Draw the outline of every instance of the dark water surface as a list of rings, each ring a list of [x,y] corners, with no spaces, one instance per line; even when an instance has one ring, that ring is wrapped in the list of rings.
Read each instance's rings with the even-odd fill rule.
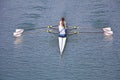
[[[120,39],[120,33],[119,35],[120,27],[120,0],[0,0],[0,57],[0,80],[120,80]],[[104,27],[110,26],[114,32],[114,36],[108,37],[104,36],[103,33],[82,33],[78,35],[73,35],[68,37],[67,43],[62,59],[59,52],[57,36],[45,32],[34,28],[39,28],[50,25],[57,25],[61,17],[65,17],[68,26],[74,26],[74,25],[82,27],[88,27],[86,28],[80,28],[80,32],[87,31],[98,31]],[[23,36],[15,39],[12,35],[16,28],[21,28],[25,29]],[[32,28],[32,30],[26,30],[28,28]]]

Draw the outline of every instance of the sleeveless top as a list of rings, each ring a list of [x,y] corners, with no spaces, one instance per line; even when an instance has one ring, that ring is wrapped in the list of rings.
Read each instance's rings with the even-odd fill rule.
[[[61,35],[65,35],[66,33],[66,28],[65,30],[64,26],[61,25],[62,20],[61,22],[60,20],[59,31],[60,36]],[[67,24],[65,23],[64,21],[65,25]]]

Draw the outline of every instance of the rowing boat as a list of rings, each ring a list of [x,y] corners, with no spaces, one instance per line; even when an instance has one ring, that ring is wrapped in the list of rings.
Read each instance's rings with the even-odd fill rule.
[[[111,27],[108,27],[102,28],[102,31],[98,32],[93,31],[95,32],[78,32],[80,31],[75,32],[77,31],[73,32],[73,30],[77,30],[79,27],[76,26],[68,26],[70,27],[66,26],[66,21],[65,23],[64,18],[62,18],[58,27],[55,26],[57,25],[53,26],[48,26],[49,30],[47,30],[48,33],[59,34],[58,39],[60,54],[62,55],[65,48],[67,37],[67,35],[69,35],[81,33],[104,33],[105,36],[109,36],[108,37],[113,35],[113,31],[112,31]],[[13,34],[13,36],[17,38],[17,37],[21,37],[24,31],[24,29],[16,29],[16,30]],[[39,28],[35,28],[38,29],[42,30],[44,28],[48,28],[46,27],[43,27]],[[30,28],[27,30],[34,30],[36,29]],[[63,35],[65,36],[60,36],[61,34],[62,31],[62,35],[65,34]],[[81,28],[88,28],[86,27],[80,27]]]
[[[67,28],[66,30],[66,24],[64,20],[64,17],[63,20],[61,19],[59,27],[59,35],[58,39],[59,43],[60,54],[62,55],[63,52],[65,47],[67,36],[67,30],[66,32]],[[61,35],[62,33],[62,37]]]
[[[67,37],[58,37],[59,43],[60,54],[62,55],[63,52],[65,47]]]

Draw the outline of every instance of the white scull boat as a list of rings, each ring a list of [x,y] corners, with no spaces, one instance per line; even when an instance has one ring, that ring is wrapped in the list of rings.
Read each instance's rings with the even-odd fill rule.
[[[58,39],[59,43],[60,54],[62,55],[63,52],[65,47],[67,36],[67,30],[66,32],[67,28],[66,30],[66,24],[64,20],[64,18],[62,18],[60,22],[59,29],[59,35]]]
[[[62,55],[66,44],[67,36],[67,35],[81,33],[97,33],[95,32],[73,32],[72,30],[79,28],[75,26],[73,26],[73,28],[68,27],[67,28],[66,23],[64,19],[65,18],[61,18],[61,19],[60,23],[58,27],[52,26],[48,26],[48,28],[51,30],[47,30],[47,32],[52,33],[59,34],[58,39],[60,54]],[[111,27],[107,27],[103,28],[102,34],[103,32],[105,36],[112,36],[113,35],[113,31],[112,31]],[[21,37],[24,31],[24,29],[15,29],[17,30],[13,33],[13,37],[14,35],[17,39],[17,37]],[[47,27],[41,27],[43,28],[35,28],[38,29],[42,29]],[[34,28],[33,30],[35,30]],[[56,31],[57,29],[57,33]]]
[[[62,55],[63,52],[65,47],[67,37],[61,38],[63,37],[58,37],[59,43],[60,54]]]

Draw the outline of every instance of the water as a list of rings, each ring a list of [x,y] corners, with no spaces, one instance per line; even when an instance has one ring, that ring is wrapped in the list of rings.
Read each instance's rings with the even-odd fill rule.
[[[119,16],[120,11],[119,7],[120,7],[120,0],[18,0],[0,0],[0,28],[1,26],[0,33],[0,80],[120,80],[119,73],[120,75],[120,48],[119,50],[120,44],[120,36],[119,32],[120,20]],[[101,33],[82,33],[78,35],[73,35],[68,37],[67,44],[63,56],[61,57],[59,52],[57,36],[45,32],[34,28],[39,28],[50,25],[57,25],[61,17],[65,17],[68,26],[73,26],[75,25],[83,27],[89,27],[80,29],[81,32],[86,31],[96,31],[98,27],[100,29],[104,28],[102,27],[110,26],[114,32],[114,35],[111,37],[106,37]],[[21,38],[14,38],[12,35],[16,28],[22,28],[26,30]],[[27,30],[25,29],[32,28],[32,30]]]

